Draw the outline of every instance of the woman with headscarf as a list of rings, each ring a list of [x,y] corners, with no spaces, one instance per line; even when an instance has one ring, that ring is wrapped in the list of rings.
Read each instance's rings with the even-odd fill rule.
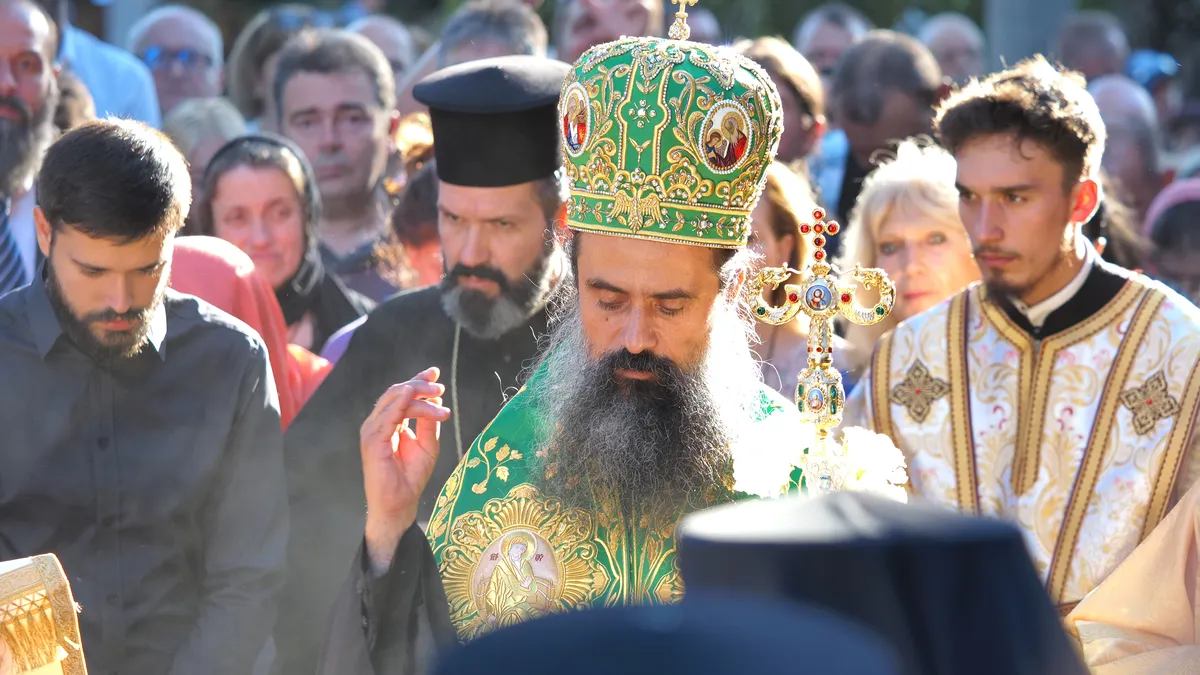
[[[333,275],[325,274],[314,229],[320,218],[320,201],[313,172],[300,150],[288,140],[268,135],[251,135],[232,140],[215,153],[206,170],[196,213],[201,232],[232,242],[249,255],[258,270],[273,287],[288,327],[288,342],[318,352],[328,338],[344,326],[367,314],[375,303],[343,286]]]
[[[1200,303],[1200,178],[1190,178],[1173,182],[1160,192],[1148,208],[1142,231],[1143,240],[1151,242],[1155,249],[1150,261],[1148,273],[1166,284],[1195,303]]]
[[[213,237],[192,236],[176,239],[170,283],[173,289],[198,297],[250,326],[261,336],[267,349],[278,392],[282,425],[285,429],[332,368],[330,363],[301,347],[288,344],[286,325],[276,297],[267,281],[256,271],[252,260],[233,244]]]

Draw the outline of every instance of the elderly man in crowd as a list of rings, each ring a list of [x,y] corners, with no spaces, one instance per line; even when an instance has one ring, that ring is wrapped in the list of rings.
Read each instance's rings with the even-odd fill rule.
[[[128,34],[127,49],[141,59],[150,69],[153,75],[161,113],[164,118],[178,104],[190,99],[219,96],[224,88],[223,41],[219,27],[203,13],[188,7],[177,5],[167,5],[153,10],[133,25]]]

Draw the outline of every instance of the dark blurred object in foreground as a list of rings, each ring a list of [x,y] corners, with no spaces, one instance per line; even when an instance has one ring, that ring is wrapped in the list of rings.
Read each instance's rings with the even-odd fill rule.
[[[688,592],[726,591],[793,600],[807,607],[820,607],[861,622],[885,636],[900,657],[904,675],[1086,675],[1085,670],[1062,627],[1030,559],[1019,531],[1007,523],[970,517],[922,503],[908,505],[862,493],[842,492],[815,499],[795,498],[749,502],[697,513],[684,520],[679,532],[680,569]]]
[[[435,675],[555,675],[566,672],[575,675],[661,675],[674,672],[695,675],[746,673],[789,673],[795,675],[890,675],[898,673],[893,656],[879,637],[856,624],[821,611],[791,605],[724,595],[690,594],[681,604],[665,606],[629,606],[554,615],[491,633],[447,654]]]

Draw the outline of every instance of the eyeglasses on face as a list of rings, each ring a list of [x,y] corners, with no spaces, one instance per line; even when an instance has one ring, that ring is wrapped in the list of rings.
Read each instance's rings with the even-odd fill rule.
[[[211,55],[192,49],[170,49],[152,44],[141,53],[141,59],[152,71],[171,69],[176,63],[184,72],[193,73],[200,72],[213,66],[214,60]]]

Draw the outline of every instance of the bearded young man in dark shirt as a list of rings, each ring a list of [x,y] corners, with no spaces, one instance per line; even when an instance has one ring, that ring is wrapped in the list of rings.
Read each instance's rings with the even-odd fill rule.
[[[275,623],[277,594],[283,583],[287,525],[278,404],[265,346],[250,328],[201,301],[167,290],[174,240],[190,206],[190,180],[185,161],[166,137],[136,121],[88,122],[65,135],[47,151],[37,181],[36,236],[45,261],[32,283],[0,298],[0,498],[0,560],[55,552],[61,561],[82,609],[80,625],[89,671],[102,674],[249,674]]]

